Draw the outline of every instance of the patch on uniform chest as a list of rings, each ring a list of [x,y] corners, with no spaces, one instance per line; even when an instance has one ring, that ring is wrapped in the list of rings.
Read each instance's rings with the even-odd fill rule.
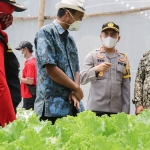
[[[101,54],[97,55],[97,59],[98,58],[102,59],[105,58],[105,56]]]
[[[118,65],[126,66],[126,63],[120,62],[118,62]]]
[[[97,56],[97,62],[101,63],[99,62],[105,62],[104,57],[105,59],[105,56],[101,54],[100,54],[98,55]]]
[[[124,62],[126,61],[122,58],[119,58],[120,62]]]
[[[97,62],[105,62],[105,60],[103,59],[97,59]]]
[[[126,66],[125,60],[123,58],[119,58],[118,65]]]

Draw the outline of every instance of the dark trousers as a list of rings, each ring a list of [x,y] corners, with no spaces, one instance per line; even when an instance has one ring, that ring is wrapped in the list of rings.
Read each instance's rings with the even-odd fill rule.
[[[17,115],[17,108],[20,102],[12,101],[14,110]]]
[[[97,116],[101,117],[103,115],[108,115],[109,117],[113,114],[117,114],[118,113],[107,112],[95,111],[93,111],[96,115]]]
[[[23,101],[23,109],[24,107],[27,111],[28,110],[32,108],[34,111],[34,103],[36,98],[35,94],[34,96],[33,94],[31,98],[24,98]]]
[[[61,117],[48,117],[44,115],[45,113],[45,108],[44,106],[42,116],[40,117],[40,121],[42,121],[43,119],[43,121],[47,120],[52,122],[52,125],[54,125],[56,120],[59,118],[63,118]]]

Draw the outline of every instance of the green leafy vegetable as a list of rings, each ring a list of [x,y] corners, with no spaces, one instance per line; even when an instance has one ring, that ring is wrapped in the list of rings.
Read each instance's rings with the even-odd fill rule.
[[[109,117],[105,115],[101,117],[97,117],[94,113],[90,111],[86,111],[81,113],[76,117],[68,116],[63,118],[56,121],[55,125],[51,125],[51,122],[47,121],[39,121],[39,117],[36,117],[33,111],[30,110],[18,109],[17,120],[12,123],[8,124],[5,128],[0,128],[0,150],[150,150],[150,110],[144,110],[141,114],[137,116],[133,115],[129,115],[122,113]]]

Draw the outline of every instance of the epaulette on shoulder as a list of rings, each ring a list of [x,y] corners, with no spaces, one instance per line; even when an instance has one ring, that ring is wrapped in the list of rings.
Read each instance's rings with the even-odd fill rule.
[[[100,49],[98,48],[96,49],[92,50],[94,51],[100,51]]]
[[[120,52],[119,54],[125,57],[127,56],[126,53],[124,53]]]
[[[8,48],[7,52],[13,52],[10,46],[8,45],[10,44],[7,44]]]
[[[89,53],[93,54],[97,53],[99,50],[100,49],[95,49],[93,50]]]
[[[125,54],[121,52],[119,54],[123,55]]]
[[[144,57],[150,54],[150,50],[149,50],[143,54],[143,58]]]
[[[128,57],[126,53],[119,52],[121,53],[118,53],[122,56],[121,57],[126,59],[127,61],[128,59]]]

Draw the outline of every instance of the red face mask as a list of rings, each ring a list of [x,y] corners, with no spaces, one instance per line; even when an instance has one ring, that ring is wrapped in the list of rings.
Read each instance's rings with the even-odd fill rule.
[[[12,15],[1,12],[0,13],[0,21],[1,29],[4,30],[6,29],[12,24],[13,20],[13,16]]]

